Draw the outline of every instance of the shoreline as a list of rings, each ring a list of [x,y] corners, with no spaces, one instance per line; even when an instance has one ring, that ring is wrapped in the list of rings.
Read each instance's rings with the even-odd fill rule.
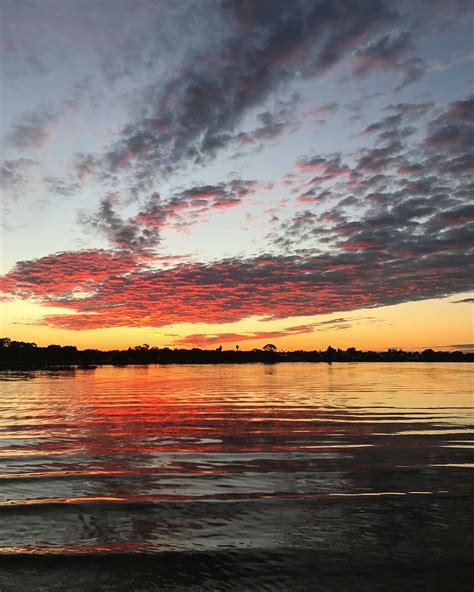
[[[126,349],[103,350],[95,349],[78,350],[75,346],[49,345],[45,347],[38,346],[34,343],[14,341],[4,337],[0,342],[0,370],[19,370],[57,368],[75,368],[92,369],[98,366],[109,365],[118,366],[158,364],[162,365],[177,364],[208,364],[212,365],[258,363],[270,364],[281,363],[372,363],[387,362],[392,363],[415,362],[474,362],[474,352],[454,351],[436,351],[432,349],[426,349],[422,351],[409,351],[393,348],[382,351],[365,351],[350,347],[344,350],[330,347],[324,350],[308,350],[278,351],[276,345],[268,344],[261,349],[241,350],[237,347],[232,350],[223,350],[221,346],[213,350],[196,348],[188,349],[150,347],[146,344]]]
[[[0,365],[0,372],[19,371],[55,370],[64,371],[74,371],[79,370],[90,371],[95,370],[100,367],[111,367],[122,368],[132,366],[178,366],[191,365],[206,366],[213,365],[217,366],[224,365],[249,365],[262,364],[266,365],[285,364],[303,363],[308,364],[380,364],[384,363],[393,364],[422,363],[473,363],[474,359],[470,355],[468,359],[454,359],[430,360],[418,359],[388,360],[384,359],[374,360],[302,360],[272,360],[212,361],[178,361],[162,362],[158,361],[152,362],[129,362],[125,363],[101,362],[89,365],[77,363],[65,364],[56,363],[42,364],[21,364],[4,366]]]

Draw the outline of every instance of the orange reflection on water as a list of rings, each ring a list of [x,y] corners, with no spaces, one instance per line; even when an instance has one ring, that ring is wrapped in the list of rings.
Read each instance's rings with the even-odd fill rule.
[[[105,367],[90,371],[32,373],[30,380],[5,380],[0,423],[0,506],[4,520],[0,548],[16,548],[77,550],[160,549],[165,547],[203,549],[234,545],[250,548],[257,545],[308,545],[335,535],[318,519],[319,502],[341,504],[345,498],[359,504],[376,503],[378,498],[407,500],[429,496],[438,500],[469,494],[469,483],[459,478],[459,472],[470,470],[462,446],[469,446],[473,434],[469,367],[464,364],[281,364],[277,365]],[[384,537],[376,524],[384,520],[378,512],[371,517],[371,537]],[[337,522],[332,532],[346,532],[344,523]],[[254,535],[251,527],[262,520]]]

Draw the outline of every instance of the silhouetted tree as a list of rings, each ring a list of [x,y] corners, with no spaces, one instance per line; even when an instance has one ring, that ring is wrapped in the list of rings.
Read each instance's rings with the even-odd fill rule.
[[[303,362],[399,362],[413,361],[432,362],[474,362],[474,353],[439,351],[427,349],[422,352],[408,352],[394,348],[384,352],[360,351],[350,347],[345,351],[328,347],[326,351],[306,351],[300,350],[291,352],[277,353],[276,348],[273,344],[266,344],[263,350],[241,351],[238,344],[235,348],[237,356],[231,351],[223,351],[220,345],[216,351],[194,348],[192,350],[150,347],[146,344],[123,350],[115,350],[103,351],[95,349],[78,350],[75,346],[50,345],[45,347],[39,347],[33,343],[14,341],[6,337],[0,339],[0,369],[31,368],[31,369],[58,366],[66,369],[75,365],[90,367],[94,364],[115,364],[119,365],[134,364],[165,363],[234,363],[249,362],[272,363],[280,361]]]
[[[332,346],[328,346],[327,350],[326,351],[326,359],[328,362],[332,362],[334,355],[336,352],[336,351]]]
[[[276,352],[277,348],[274,344],[266,344],[263,348],[264,351],[269,352]]]

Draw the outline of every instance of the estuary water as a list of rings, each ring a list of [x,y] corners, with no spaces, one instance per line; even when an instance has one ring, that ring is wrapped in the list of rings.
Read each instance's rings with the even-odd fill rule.
[[[138,366],[0,373],[0,591],[28,591],[273,590],[472,590],[474,579],[473,376],[470,364],[378,363]]]

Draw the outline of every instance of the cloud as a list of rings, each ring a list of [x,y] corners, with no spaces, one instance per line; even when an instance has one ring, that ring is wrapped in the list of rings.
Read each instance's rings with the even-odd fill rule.
[[[67,178],[61,178],[53,176],[47,176],[43,178],[43,182],[46,189],[50,192],[56,195],[64,197],[69,197],[74,195],[80,191],[80,185],[76,182]]]
[[[124,249],[131,251],[140,251],[157,246],[161,240],[161,226],[157,222],[154,224],[142,224],[139,218],[124,220],[119,212],[122,207],[122,198],[120,194],[116,192],[110,193],[101,199],[98,211],[93,216],[82,214],[79,218],[79,222],[87,228],[91,228],[101,234],[105,235],[115,248]],[[153,194],[151,199],[160,200],[159,194]],[[163,214],[162,218],[164,223],[165,215]]]
[[[89,178],[93,176],[96,170],[96,162],[94,158],[90,155],[78,153],[75,157],[75,160],[73,164],[73,168],[76,174],[78,179],[81,184],[85,183]]]
[[[398,68],[400,75],[400,80],[394,90],[396,92],[403,90],[405,87],[418,81],[424,76],[428,69],[427,63],[421,58],[415,56],[410,58],[399,64]]]
[[[459,300],[454,301],[451,303],[474,303],[474,297],[472,298],[467,298]]]
[[[470,97],[464,100],[460,100],[453,102],[448,110],[443,113],[437,118],[429,123],[429,133],[425,140],[425,146],[434,152],[441,152],[451,154],[456,154],[463,153],[468,156],[472,155],[472,147],[474,144],[474,97]]]
[[[428,268],[432,265],[446,268],[447,272],[457,271],[468,282],[474,225],[474,211],[471,204],[473,160],[467,139],[472,134],[471,99],[452,102],[441,112],[434,113],[430,104],[401,104],[390,108],[397,112],[366,127],[363,134],[373,138],[375,146],[363,149],[346,163],[341,156],[310,155],[299,159],[296,165],[300,184],[307,190],[296,199],[307,209],[295,213],[291,219],[283,222],[279,232],[273,233],[273,240],[278,247],[298,253],[303,248],[327,248],[336,256],[341,252],[352,253],[378,261],[385,260],[387,265],[399,268],[402,275],[403,259],[407,267]],[[435,114],[427,123],[427,133],[415,142],[407,141],[414,133],[406,133],[407,125],[417,115]],[[445,140],[439,142],[441,132]],[[462,260],[467,267],[459,266]],[[443,134],[448,127],[450,134]],[[310,178],[317,171],[317,177]]]
[[[302,157],[296,163],[294,180],[317,192],[324,186],[325,197],[283,223],[274,243],[284,250],[284,255],[271,254],[247,258],[231,258],[213,262],[181,261],[157,269],[147,248],[158,244],[163,226],[198,219],[203,212],[226,208],[261,189],[259,182],[238,180],[212,185],[196,185],[165,198],[154,193],[140,211],[125,222],[118,213],[121,197],[117,194],[106,195],[93,222],[109,235],[111,242],[121,250],[66,253],[18,264],[2,278],[7,295],[33,299],[64,308],[65,314],[45,317],[44,322],[53,326],[74,329],[122,326],[161,326],[178,323],[226,323],[250,317],[273,319],[338,312],[444,296],[472,290],[474,276],[472,250],[474,227],[471,199],[472,162],[466,137],[472,132],[471,99],[453,102],[427,122],[427,132],[414,146],[402,132],[415,109],[401,108],[394,120],[385,118],[371,127],[375,147],[364,149],[348,163],[339,155]],[[444,128],[456,129],[445,142],[432,142]],[[403,176],[398,171],[411,168],[411,175]]]
[[[206,333],[192,334],[175,341],[175,345],[194,346],[210,346],[222,343],[228,343],[255,340],[269,340],[296,335],[311,333],[316,330],[319,331],[329,328],[336,329],[344,329],[348,328],[354,323],[364,319],[371,320],[376,317],[350,318],[341,317],[324,321],[287,327],[281,330],[271,331],[263,331],[243,333]]]
[[[416,56],[406,57],[407,53],[413,49],[413,37],[411,31],[392,32],[370,41],[363,47],[356,50],[352,58],[353,76],[357,78],[364,78],[375,71],[384,72],[388,70],[396,71],[399,75],[399,82],[393,91],[397,92],[421,79],[428,69],[426,62],[421,58]]]
[[[102,155],[92,156],[98,176],[104,178],[124,173],[149,188],[157,175],[167,175],[186,166],[203,164],[214,158],[221,149],[233,146],[237,137],[242,142],[257,142],[274,138],[292,128],[293,124],[284,110],[271,115],[264,111],[264,124],[239,136],[238,128],[248,114],[255,113],[275,91],[283,91],[295,80],[309,79],[322,75],[345,59],[355,44],[393,17],[381,0],[371,0],[350,7],[349,19],[347,2],[327,0],[300,0],[290,3],[283,0],[263,0],[254,7],[244,0],[230,0],[219,3],[222,26],[209,32],[206,48],[190,51],[181,67],[167,80],[151,81],[144,91],[135,115],[123,129],[118,140]]]
[[[100,1],[89,4],[86,11],[83,6],[69,2],[53,3],[36,0],[25,2],[6,2],[2,4],[2,20],[9,23],[9,27],[4,28],[0,42],[5,58],[3,64],[5,76],[16,81],[24,77],[62,74],[66,78],[78,71],[85,62],[89,71],[94,71],[111,86],[124,79],[133,77],[137,72],[156,72],[157,61],[163,54],[169,65],[174,65],[173,58],[182,54],[189,46],[193,47],[198,40],[195,23],[200,17],[212,30],[217,23],[212,14],[217,11],[217,3],[213,0],[201,0],[196,11],[196,2],[173,4],[158,2],[154,0],[137,0],[131,14],[129,0],[114,0],[113,5]],[[176,31],[181,33],[180,44],[176,43]]]
[[[23,115],[21,121],[15,124],[6,139],[7,143],[19,149],[38,149],[43,148],[50,139],[55,131],[55,126],[57,119],[57,115],[43,108],[28,112]]]
[[[319,122],[324,121],[322,118],[330,114],[333,114],[337,112],[339,108],[338,104],[334,102],[319,106],[315,107],[305,113],[305,115],[309,117],[314,119]]]
[[[474,344],[452,344],[454,345],[434,346],[433,345],[434,348],[439,349],[452,349],[470,351],[474,350]]]
[[[200,347],[211,346],[220,344],[240,342],[254,340],[264,340],[266,341],[290,335],[307,333],[305,330],[297,331],[293,331],[286,329],[288,330],[276,331],[265,331],[250,333],[245,333],[241,334],[237,333],[198,334],[191,334],[174,342],[176,345]]]
[[[304,172],[308,172],[318,175],[309,182],[312,184],[318,185],[324,181],[341,178],[350,178],[353,174],[352,169],[347,165],[341,163],[341,156],[339,155],[329,157],[319,156],[313,157],[304,157],[297,160],[296,166],[299,171]]]
[[[31,159],[21,158],[16,159],[6,159],[0,162],[0,187],[4,193],[5,196],[16,194],[17,191],[25,187],[29,180],[29,172],[31,168],[38,165],[37,161]]]
[[[416,120],[430,112],[434,108],[435,104],[431,101],[427,101],[422,103],[404,103],[400,102],[397,104],[391,104],[386,107],[385,110],[392,111],[403,116],[405,120],[411,121]]]
[[[233,180],[214,185],[199,185],[177,192],[166,198],[155,192],[146,201],[140,210],[125,221],[117,211],[121,206],[121,196],[117,193],[108,194],[101,200],[99,209],[93,216],[82,216],[82,223],[104,234],[115,247],[136,250],[156,247],[161,242],[162,232],[165,228],[185,228],[202,220],[205,215],[214,212],[221,212],[239,205],[247,198],[256,193],[271,189],[272,185],[251,180],[233,179]]]
[[[365,77],[368,73],[375,69],[383,70],[387,68],[392,68],[397,67],[401,58],[412,46],[412,35],[407,31],[399,33],[392,33],[386,34],[376,39],[372,39],[364,46],[359,48],[355,51],[352,59],[354,70],[354,75],[361,78]]]
[[[432,72],[442,72],[452,67],[457,66],[461,64],[468,63],[474,61],[474,49],[462,54],[458,54],[448,59],[441,61],[434,61],[429,64],[429,70]]]
[[[145,254],[141,258],[129,252],[97,250],[85,250],[83,251],[67,251],[28,261],[19,261],[9,273],[1,277],[1,283],[2,291],[8,292],[12,289],[19,298],[27,298],[31,296],[47,301],[59,297],[64,293],[74,300],[78,292],[87,292],[102,283],[116,277],[126,277],[129,272],[142,266],[145,260]]]
[[[178,323],[224,323],[256,316],[278,319],[294,316],[312,315],[384,305],[445,295],[469,290],[473,278],[469,271],[470,259],[461,248],[453,253],[440,251],[413,257],[407,267],[405,256],[386,256],[370,245],[365,251],[349,249],[336,253],[308,256],[265,256],[249,259],[228,259],[207,264],[194,262],[184,263],[165,269],[138,269],[136,256],[110,252],[92,255],[100,259],[102,266],[85,262],[91,255],[70,254],[20,263],[3,278],[6,292],[22,298],[32,297],[49,304],[69,309],[72,313],[45,317],[44,322],[53,326],[76,329],[122,326],[160,326]],[[77,291],[90,291],[81,297],[77,297]],[[121,272],[113,267],[117,264],[123,268]]]
[[[259,113],[256,118],[260,125],[251,131],[242,131],[236,134],[234,139],[236,143],[243,146],[250,145],[250,146],[257,145],[257,149],[261,149],[266,142],[270,142],[285,134],[294,132],[299,128],[300,124],[296,118],[298,106],[302,103],[300,96],[295,93],[291,98],[285,101],[278,100],[275,107],[272,111],[268,110]]]

